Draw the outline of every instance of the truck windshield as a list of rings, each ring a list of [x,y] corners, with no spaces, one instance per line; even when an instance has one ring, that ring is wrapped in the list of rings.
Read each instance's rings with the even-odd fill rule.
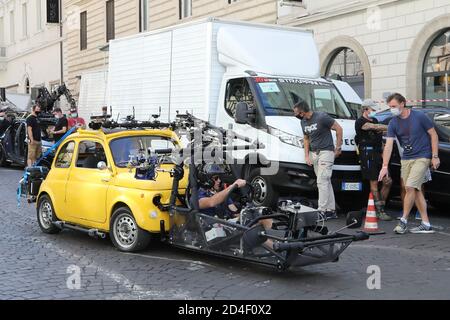
[[[130,137],[119,138],[114,140],[110,142],[110,147],[113,157],[116,166],[121,167],[126,167],[128,162],[136,158],[141,152],[147,155],[149,150],[153,152],[156,150],[167,149],[174,149],[178,148],[175,142],[169,138],[160,136],[134,136]]]
[[[337,119],[352,119],[353,116],[345,102],[333,84],[320,81],[297,79],[253,78],[255,89],[261,103],[266,116],[272,116],[276,115],[281,116],[287,115],[292,116],[293,114],[292,108],[298,101],[303,100],[307,102],[311,107],[313,111],[319,111],[324,112]]]

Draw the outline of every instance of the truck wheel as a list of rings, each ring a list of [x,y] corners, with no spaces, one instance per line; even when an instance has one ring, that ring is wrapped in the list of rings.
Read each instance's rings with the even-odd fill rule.
[[[128,252],[136,252],[145,249],[149,244],[151,237],[149,233],[138,226],[130,210],[125,207],[115,210],[111,219],[110,228],[110,237],[115,247],[121,251]]]
[[[53,206],[49,196],[44,195],[39,198],[37,209],[37,219],[39,226],[44,233],[51,234],[58,234],[61,230],[52,223],[57,220]]]
[[[0,145],[0,165],[1,167],[5,167],[9,165],[9,164],[6,159],[6,155],[2,147]]]
[[[279,196],[279,193],[273,187],[268,176],[261,175],[261,168],[256,168],[251,171],[249,175],[248,182],[254,187],[254,191],[253,202],[256,206],[261,206],[274,208],[277,204]]]

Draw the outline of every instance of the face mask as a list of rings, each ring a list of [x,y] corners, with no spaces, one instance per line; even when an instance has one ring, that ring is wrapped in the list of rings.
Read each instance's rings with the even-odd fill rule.
[[[371,118],[375,118],[377,113],[374,111],[373,111],[369,113],[368,117]]]
[[[4,117],[0,117],[0,121],[3,121],[4,119]]]
[[[36,111],[35,113],[38,117],[41,113],[41,111]]]
[[[399,108],[391,108],[390,110],[393,115],[396,116],[400,116],[401,112]]]
[[[71,116],[73,118],[77,118],[78,116],[78,114],[74,113],[72,113]]]

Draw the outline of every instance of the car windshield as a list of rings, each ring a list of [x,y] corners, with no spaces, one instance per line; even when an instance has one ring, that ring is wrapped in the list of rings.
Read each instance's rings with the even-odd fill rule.
[[[262,104],[266,116],[277,115],[284,115],[293,116],[292,108],[298,101],[303,100],[307,102],[311,107],[313,111],[319,111],[324,112],[337,119],[351,119],[354,117],[345,102],[332,83],[311,80],[293,79],[253,78],[254,86]]]
[[[113,157],[116,166],[121,167],[126,167],[127,163],[141,152],[144,151],[149,151],[154,152],[155,150],[168,149],[175,149],[179,148],[175,141],[167,137],[157,136],[135,136],[131,137],[118,138],[110,142],[110,147]]]

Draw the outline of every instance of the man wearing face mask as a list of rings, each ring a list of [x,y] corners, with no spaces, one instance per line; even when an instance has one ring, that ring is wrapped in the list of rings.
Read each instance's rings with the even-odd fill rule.
[[[401,165],[401,175],[405,188],[405,196],[403,200],[403,215],[398,225],[393,231],[398,234],[403,234],[407,232],[407,227],[408,217],[415,202],[422,219],[422,223],[419,227],[411,229],[410,232],[424,234],[435,233],[428,219],[426,201],[422,190],[422,186],[427,180],[426,174],[431,164],[433,169],[438,170],[440,163],[438,152],[438,136],[432,122],[427,116],[422,113],[406,108],[406,99],[400,94],[396,93],[387,98],[388,104],[394,117],[389,124],[386,144],[383,157],[383,166],[378,177],[380,182],[388,173],[388,166],[392,151],[395,137],[398,139],[403,150]]]
[[[28,156],[27,163],[28,167],[31,167],[41,155],[42,153],[41,130],[38,117],[41,111],[39,104],[35,104],[32,108],[32,112],[30,116],[27,117],[26,122],[27,126],[28,142]]]
[[[369,181],[370,185],[370,190],[373,195],[378,218],[384,221],[392,221],[391,217],[385,213],[385,203],[390,191],[392,180],[388,177],[384,177],[381,192],[379,188],[378,176],[382,166],[382,155],[383,141],[382,137],[383,133],[387,131],[388,127],[379,123],[375,117],[376,113],[379,109],[377,104],[372,100],[368,99],[363,102],[362,107],[363,114],[355,123],[356,139],[358,147],[362,175],[363,179]]]
[[[55,142],[56,143],[63,137],[68,130],[68,123],[67,119],[63,114],[61,108],[55,108],[53,112],[54,115],[58,120],[53,131],[52,131]]]
[[[301,124],[304,135],[304,141],[305,159],[307,164],[314,167],[314,171],[317,177],[318,197],[318,210],[322,212],[328,219],[337,219],[334,191],[331,180],[333,167],[335,159],[341,155],[341,149],[343,141],[343,128],[332,118],[327,113],[312,111],[308,103],[302,100],[294,106],[294,113],[297,118],[301,120]],[[336,147],[334,144],[331,130],[336,131]]]

